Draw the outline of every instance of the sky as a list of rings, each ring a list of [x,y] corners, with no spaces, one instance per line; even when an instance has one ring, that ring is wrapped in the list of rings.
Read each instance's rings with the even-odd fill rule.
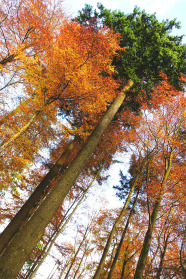
[[[98,2],[103,3],[104,7],[112,10],[120,10],[125,13],[131,13],[136,5],[142,10],[144,10],[150,14],[156,13],[157,18],[161,21],[167,19],[171,20],[175,18],[180,21],[182,26],[181,30],[175,30],[173,35],[186,35],[186,16],[185,17],[186,7],[186,0],[109,0],[85,0],[87,1],[81,0],[64,0],[63,4],[65,11],[69,16],[71,18],[76,16],[78,11],[82,9],[85,5],[85,3],[89,4],[95,8],[97,3]],[[47,261],[41,268],[35,278],[39,279],[43,278],[47,278],[49,274],[53,267],[53,263],[50,257],[50,263]],[[110,186],[110,194],[108,195],[108,188],[107,191],[107,196],[111,197],[112,201],[116,201],[113,196],[114,190]],[[106,188],[108,184],[113,185],[117,185],[116,181],[113,180],[116,178],[111,177],[106,186]],[[185,37],[182,42],[186,43],[186,36]],[[114,170],[111,170],[111,174],[115,172]],[[88,199],[93,199],[91,195]],[[100,193],[104,189],[100,189]],[[96,199],[95,201],[91,203],[96,203]]]
[[[173,34],[176,35],[186,35],[186,16],[185,17],[186,11],[186,0],[109,0],[85,0],[87,1],[81,0],[64,0],[63,4],[68,14],[73,17],[77,14],[78,10],[80,10],[84,7],[85,3],[89,4],[95,8],[97,3],[98,2],[102,3],[104,7],[113,10],[120,10],[125,13],[131,13],[136,5],[142,10],[144,10],[150,14],[156,13],[157,18],[161,21],[167,19],[171,20],[176,18],[177,20],[181,22],[181,26],[182,26],[181,30],[175,30]],[[186,43],[186,36],[185,36],[182,43]]]

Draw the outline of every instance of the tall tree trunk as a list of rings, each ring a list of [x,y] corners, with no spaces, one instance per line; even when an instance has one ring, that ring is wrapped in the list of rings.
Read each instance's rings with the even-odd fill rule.
[[[109,269],[110,269],[113,258],[114,258],[115,250],[117,243],[114,243],[111,255],[110,254],[110,259],[105,271],[106,272],[104,272],[102,277],[105,278],[106,278],[106,276],[108,273]]]
[[[142,279],[143,277],[143,273],[148,255],[149,250],[152,238],[152,236],[156,221],[160,205],[162,199],[165,186],[171,169],[173,156],[173,148],[172,151],[170,153],[170,157],[168,160],[168,167],[165,166],[165,171],[163,181],[162,179],[160,194],[154,206],[152,213],[150,217],[148,229],[146,233],[142,249],[138,262],[134,277],[134,279]]]
[[[72,267],[76,260],[78,254],[82,246],[86,239],[87,235],[89,231],[89,227],[87,226],[85,233],[81,242],[73,258],[69,268],[64,278],[64,279],[68,279],[68,276],[72,268]]]
[[[169,218],[173,205],[169,208],[169,210],[166,220],[159,236],[158,237],[158,244],[153,256],[153,258],[152,258],[149,266],[145,276],[145,279],[147,279],[150,272],[153,264],[155,260],[159,250],[160,250],[161,240],[161,236],[162,238],[163,233],[165,233],[167,223],[168,223]]]
[[[58,231],[53,234],[49,246],[47,245],[48,247],[44,252],[42,255],[39,255],[42,257],[40,262],[39,262],[37,266],[32,273],[32,275],[27,278],[33,279],[37,271],[44,261],[48,255],[51,249],[57,238],[62,232],[68,223],[71,219],[73,215],[79,206],[82,202],[85,196],[92,185],[99,175],[102,169],[101,167],[100,169],[97,173],[92,181],[85,191],[84,191],[79,200],[72,211],[67,218]]]
[[[77,137],[69,144],[66,150],[62,154],[55,164],[48,173],[43,179],[26,202],[25,203],[14,217],[9,224],[1,234],[0,237],[0,254],[1,254],[8,244],[13,238],[18,231],[22,226],[27,221],[33,210],[41,201],[43,196],[47,195],[50,189],[50,180],[51,180],[55,177],[56,177],[60,174],[60,170],[65,168],[65,162],[68,157],[70,153],[74,148],[76,144],[78,141]]]
[[[145,276],[145,279],[147,279],[150,272],[153,264],[155,260],[157,255],[160,248],[160,245],[161,237],[164,231],[164,228],[161,232],[161,233],[158,239],[158,244],[152,259],[151,260],[151,261]]]
[[[168,240],[170,236],[170,234],[169,232],[166,238],[165,243],[163,250],[162,254],[161,252],[161,257],[159,266],[157,274],[156,279],[160,279],[160,277],[162,272],[164,261],[165,256],[168,244]]]
[[[134,84],[130,81],[129,85],[124,88],[121,94],[117,96],[115,100],[105,114],[100,122],[92,133],[88,139],[86,143],[80,151],[69,167],[64,173],[62,177],[56,184],[34,214],[27,223],[20,231],[15,237],[0,258],[0,279],[11,278],[15,278],[18,273],[31,252],[44,233],[45,228],[50,221],[57,210],[63,201],[79,175],[82,171],[95,149],[100,139],[115,115],[123,102],[125,98],[126,94],[125,92]]]
[[[186,278],[186,269],[184,265],[183,254],[184,256],[184,246],[186,234],[186,230],[184,233],[184,237],[181,244],[180,255],[180,262],[183,273],[185,276]]]
[[[75,279],[79,271],[85,256],[87,251],[89,250],[86,248],[85,249],[82,256],[79,264],[78,263],[78,268],[76,270],[74,274],[73,279]]]
[[[41,252],[41,253],[38,257],[36,261],[32,266],[30,269],[28,269],[27,273],[25,275],[25,279],[35,278],[34,277],[37,271],[43,262],[46,257],[45,258],[45,254],[46,252],[46,256],[47,256],[49,252],[48,249],[50,250],[50,247],[51,243],[55,237],[57,232],[55,230],[54,232],[51,236],[47,242],[47,243]],[[73,203],[68,209],[66,213],[65,212],[64,220],[61,221],[61,223],[62,225],[69,212],[72,208],[74,206],[75,202],[73,202]]]
[[[127,198],[125,202],[124,206],[119,216],[115,222],[110,233],[106,244],[100,261],[97,269],[95,274],[93,278],[95,279],[99,279],[100,278],[100,274],[104,264],[112,241],[116,231],[117,231],[117,229],[120,224],[122,219],[125,214],[126,210],[131,198],[133,192],[138,182],[138,181],[140,174],[140,172],[136,177],[134,182],[131,188]],[[146,165],[144,164],[143,164],[142,168]]]
[[[114,259],[112,263],[112,265],[108,276],[107,279],[112,279],[113,274],[116,263],[119,257],[122,245],[128,228],[130,221],[131,217],[132,217],[135,206],[138,198],[139,192],[140,191],[138,191],[134,201],[133,204],[132,208],[131,208],[129,216],[124,229],[121,237],[120,242],[117,249]]]
[[[121,279],[124,279],[125,271],[126,265],[128,261],[127,260],[127,254],[125,254],[123,263],[121,275]],[[128,248],[127,246],[127,248],[126,251]]]

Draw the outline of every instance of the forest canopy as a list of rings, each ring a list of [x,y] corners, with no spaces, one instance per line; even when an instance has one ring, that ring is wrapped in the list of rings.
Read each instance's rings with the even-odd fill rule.
[[[112,11],[99,4],[96,11],[88,4],[79,12],[76,19],[69,19],[63,10],[62,1],[42,0],[11,1],[5,0],[0,2],[0,72],[1,76],[0,101],[0,175],[1,187],[0,192],[1,204],[0,267],[0,278],[33,278],[44,260],[52,255],[55,263],[55,271],[50,278],[95,278],[185,278],[186,271],[185,246],[185,229],[184,216],[186,199],[185,186],[185,101],[186,47],[182,42],[183,37],[171,35],[172,28],[181,28],[176,20],[159,21],[154,14],[150,15],[136,7],[130,15],[118,10]],[[106,187],[117,189],[117,194],[123,201],[123,207],[111,209],[105,206],[105,197],[98,197],[102,206],[92,214],[90,207],[98,188],[106,182],[111,174],[111,166],[116,166],[120,161],[120,185],[110,185]],[[70,241],[65,232],[77,232]],[[87,226],[80,219],[88,219]]]

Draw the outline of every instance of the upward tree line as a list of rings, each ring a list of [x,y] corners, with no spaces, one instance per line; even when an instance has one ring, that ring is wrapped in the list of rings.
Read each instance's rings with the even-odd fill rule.
[[[153,143],[153,149],[149,146],[150,136],[144,134],[144,148],[138,157],[139,168],[131,181],[131,188],[120,218],[111,231],[100,262],[93,278],[100,278],[114,234],[122,218],[126,213],[126,208],[143,172],[146,177],[145,183],[151,186],[144,188],[147,193],[147,202],[149,217],[149,224],[136,268],[134,278],[143,278],[153,233],[163,196],[168,183],[172,167],[185,159],[180,155],[184,150],[184,98],[183,92],[185,68],[185,46],[181,44],[182,37],[171,36],[169,33],[173,27],[180,27],[176,21],[159,22],[154,15],[149,15],[135,7],[133,13],[126,15],[119,11],[109,11],[100,4],[96,12],[87,4],[75,21],[70,21],[64,13],[60,1],[55,4],[51,1],[13,1],[6,0],[1,5],[1,39],[1,74],[3,82],[1,87],[2,113],[0,122],[2,135],[0,146],[1,153],[2,193],[6,196],[11,191],[15,206],[19,208],[20,194],[31,189],[28,199],[19,211],[15,215],[0,237],[0,262],[1,278],[15,278],[44,233],[47,226],[71,190],[76,180],[83,171],[92,175],[102,167],[108,169],[117,150],[123,150],[123,144],[134,144],[137,140],[134,131],[143,124],[142,111],[148,110],[154,117],[165,105],[165,111],[174,111],[169,102],[179,102],[172,124],[174,129],[169,131],[168,126],[164,127],[168,115],[162,116],[157,120],[159,128],[152,122],[151,130],[155,129]],[[50,161],[32,175],[32,165],[41,162],[41,152],[45,149],[49,150]],[[155,164],[165,164],[164,170],[156,182],[152,174],[156,169]],[[8,109],[13,93],[17,104]],[[153,195],[154,184],[159,188],[156,199]],[[110,268],[110,279],[115,268]],[[164,133],[157,134],[158,128],[161,132],[162,126]],[[20,102],[20,90],[23,97]],[[183,272],[185,272],[184,264],[182,263]],[[178,181],[183,180],[178,175]],[[161,137],[163,142],[158,142]]]

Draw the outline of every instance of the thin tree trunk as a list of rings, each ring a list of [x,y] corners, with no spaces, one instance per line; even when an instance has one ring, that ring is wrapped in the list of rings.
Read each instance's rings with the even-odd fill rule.
[[[150,273],[152,266],[156,258],[158,251],[160,250],[161,238],[166,228],[166,223],[167,225],[168,221],[172,208],[172,205],[169,209],[169,211],[165,222],[162,230],[158,238],[158,244],[152,259],[149,266],[145,276],[145,279],[147,278],[149,273]]]
[[[110,269],[112,263],[113,257],[114,259],[115,248],[117,244],[116,242],[113,246],[112,253],[111,254],[109,263],[102,277],[105,278],[106,278],[106,276],[108,272],[109,268]]]
[[[127,255],[125,255],[125,256],[122,269],[121,278],[119,279],[124,279],[125,273],[126,263],[127,265],[128,261],[130,261],[137,253],[141,248],[142,247],[138,248],[138,250],[137,250],[127,259],[126,260]],[[126,278],[130,275],[131,272],[129,272]],[[126,251],[128,249],[127,247]]]
[[[51,279],[52,278],[54,273],[55,273],[57,267],[57,263],[55,263],[52,269],[47,278],[47,279]]]
[[[133,83],[134,82],[130,81],[129,85],[124,88],[121,94],[117,96],[115,100],[105,114],[100,122],[92,133],[88,139],[86,143],[80,151],[69,167],[64,173],[61,179],[59,180],[43,202],[21,231],[15,237],[12,242],[7,248],[3,254],[0,258],[0,279],[11,278],[15,278],[18,273],[31,252],[44,233],[45,228],[50,221],[57,210],[63,201],[79,175],[82,171],[95,149],[100,139],[110,123],[122,104],[126,96],[126,91],[129,90]]]
[[[162,253],[161,254],[161,258],[157,274],[156,279],[160,279],[161,273],[163,268],[164,260],[168,244],[168,240],[170,236],[169,232],[166,238],[164,248]]]
[[[121,279],[124,279],[125,271],[126,265],[128,261],[126,259],[127,255],[125,254],[124,262],[123,263],[121,275]]]
[[[53,235],[48,248],[47,251],[44,251],[43,255],[41,255],[42,258],[35,270],[33,272],[31,276],[27,277],[28,278],[33,279],[37,271],[44,261],[50,252],[51,249],[57,238],[62,232],[68,223],[79,206],[82,202],[85,196],[92,185],[99,175],[102,169],[101,167],[100,169],[97,173],[92,181],[85,191],[83,193],[79,200],[70,214],[67,218],[66,220],[59,230],[60,231],[55,232],[55,234]]]
[[[61,269],[60,274],[58,279],[62,279],[62,277],[70,261],[70,259],[68,259],[68,262],[67,260],[63,268]]]
[[[117,229],[120,224],[122,219],[125,214],[126,210],[131,198],[133,192],[138,182],[138,180],[140,175],[139,173],[136,177],[134,182],[131,188],[127,198],[125,202],[124,206],[119,216],[115,222],[110,233],[106,244],[104,250],[99,264],[95,274],[93,278],[95,279],[99,279],[100,278],[100,274],[104,264],[113,238]]]
[[[89,227],[87,226],[85,233],[81,242],[75,254],[68,270],[64,278],[64,279],[68,279],[68,276],[72,268],[72,267],[76,260],[78,254],[85,240],[86,240],[87,234],[89,231]]]
[[[40,260],[42,257],[43,251],[45,251],[46,247],[47,249],[47,244],[44,248],[44,250],[40,251],[42,252],[37,258],[37,259],[31,267],[24,276],[25,279],[29,279],[34,278],[35,275],[38,269],[39,266],[40,268],[40,264],[42,260]]]
[[[184,233],[184,237],[181,245],[180,254],[180,262],[182,270],[184,275],[186,276],[186,269],[184,265],[183,256],[182,254],[184,253],[184,242],[185,244],[186,230]]]
[[[82,264],[84,258],[88,249],[85,248],[84,252],[82,256],[79,264],[78,263],[78,268],[76,270],[74,274],[73,279],[75,279],[79,271]]]
[[[173,156],[173,148],[170,154],[170,157],[168,161],[168,165],[167,170],[165,166],[165,172],[163,180],[161,184],[161,188],[159,197],[154,206],[153,212],[152,213],[150,217],[148,229],[146,233],[142,249],[135,272],[134,279],[142,279],[143,277],[143,273],[145,266],[149,250],[152,238],[152,236],[156,221],[160,205],[162,199],[165,186],[171,169]]]
[[[131,208],[129,216],[124,229],[121,237],[120,242],[117,249],[114,259],[112,263],[112,265],[108,276],[107,279],[112,279],[113,274],[116,263],[119,257],[122,245],[128,228],[130,221],[131,218],[133,214],[134,208],[136,204],[138,198],[139,192],[140,191],[138,191],[134,201],[133,204],[132,208]]]
[[[49,192],[50,188],[50,180],[51,180],[55,177],[56,177],[60,174],[60,170],[65,167],[65,162],[67,159],[70,153],[74,148],[78,140],[76,137],[70,144],[69,144],[66,150],[62,154],[55,164],[48,173],[43,179],[35,190],[18,212],[5,229],[1,234],[0,237],[0,254],[1,254],[8,244],[13,238],[18,231],[22,226],[28,219],[31,214],[31,212],[38,204],[42,199],[42,197],[46,195]]]

